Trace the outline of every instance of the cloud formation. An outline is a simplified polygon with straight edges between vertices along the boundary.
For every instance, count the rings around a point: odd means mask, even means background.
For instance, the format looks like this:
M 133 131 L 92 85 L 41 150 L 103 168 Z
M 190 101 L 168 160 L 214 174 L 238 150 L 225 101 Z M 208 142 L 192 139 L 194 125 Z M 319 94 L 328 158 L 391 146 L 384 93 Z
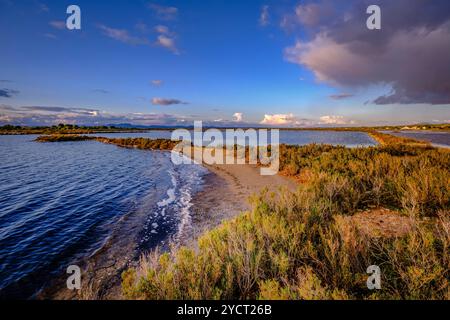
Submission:
M 320 119 L 308 119 L 300 118 L 292 114 L 283 114 L 265 115 L 264 119 L 259 124 L 244 121 L 242 113 L 238 112 L 233 115 L 233 120 L 225 120 L 218 118 L 214 120 L 203 119 L 198 115 L 192 115 L 186 116 L 163 113 L 114 113 L 108 112 L 95 108 L 73 107 L 49 106 L 27 106 L 15 107 L 8 105 L 0 104 L 0 125 L 10 124 L 28 126 L 40 126 L 45 125 L 49 126 L 61 123 L 84 125 L 112 125 L 116 124 L 155 125 L 178 126 L 183 125 L 192 126 L 195 120 L 203 120 L 204 127 L 230 127 L 235 126 L 274 127 L 303 127 L 349 125 L 356 124 L 343 116 L 333 115 L 328 115 L 320 117 Z M 169 102 L 171 100 L 180 101 L 175 99 L 164 99 Z
M 111 93 L 107 90 L 103 89 L 96 89 L 92 90 L 92 92 L 97 93 L 106 94 Z
M 281 126 L 286 125 L 292 125 L 299 124 L 299 122 L 296 118 L 292 113 L 288 114 L 274 114 L 272 115 L 266 114 L 260 124 L 272 126 L 281 125 Z
M 233 121 L 238 122 L 242 122 L 243 120 L 243 113 L 239 112 L 235 113 L 234 113 L 233 117 Z
M 161 25 L 156 25 L 158 26 L 154 26 L 156 27 L 154 28 L 157 33 L 164 34 L 168 35 L 171 34 L 170 30 L 167 26 Z
M 350 120 L 346 120 L 343 116 L 331 115 L 328 115 L 320 117 L 320 120 L 318 124 L 331 125 L 345 125 L 354 124 L 355 122 Z
M 49 12 L 50 10 L 48 6 L 46 4 L 42 3 L 38 3 L 37 6 L 38 4 L 38 8 L 39 12 Z
M 32 106 L 14 107 L 6 105 L 0 105 L 0 125 L 10 124 L 28 126 L 55 125 L 61 123 L 84 125 L 110 125 L 126 123 L 131 123 L 137 125 L 171 125 L 175 126 L 186 121 L 185 117 L 167 114 L 147 113 L 110 113 L 96 109 L 84 108 L 72 108 L 53 106 Z
M 152 85 L 158 87 L 162 85 L 163 83 L 163 81 L 158 79 L 154 79 L 156 80 L 152 80 L 151 83 Z
M 345 93 L 342 93 L 338 94 L 330 95 L 329 97 L 334 100 L 341 100 L 353 97 L 354 96 L 353 94 Z
M 160 20 L 173 20 L 177 18 L 178 10 L 176 7 L 169 6 L 165 6 L 153 3 L 149 3 L 148 6 Z
M 263 5 L 265 6 L 262 6 L 259 21 L 259 23 L 261 26 L 265 26 L 269 25 L 270 21 L 269 22 L 270 17 L 269 12 L 269 6 L 267 5 Z
M 177 55 L 179 54 L 179 51 L 176 45 L 175 39 L 176 35 L 175 33 L 170 31 L 170 30 L 167 26 L 161 25 L 159 25 L 155 27 L 155 31 L 160 34 L 159 35 L 155 43 L 156 45 L 164 48 L 168 50 Z
M 66 28 L 66 23 L 64 21 L 60 20 L 54 20 L 49 22 L 49 25 L 56 29 L 63 30 Z
M 180 100 L 176 99 L 158 98 L 156 97 L 152 99 L 152 104 L 155 105 L 167 106 L 171 105 L 188 104 L 187 102 L 184 102 Z
M 142 37 L 132 36 L 127 30 L 123 29 L 118 29 L 109 27 L 101 24 L 97 27 L 102 31 L 103 35 L 104 35 L 115 40 L 131 45 L 145 45 L 149 44 L 148 40 L 146 38 Z
M 368 30 L 365 26 L 367 5 L 365 1 L 351 0 L 346 6 L 330 8 L 330 1 L 325 0 L 317 3 L 302 5 L 295 8 L 295 22 L 300 29 L 306 29 L 310 36 L 308 41 L 297 40 L 293 46 L 286 48 L 285 55 L 287 60 L 312 70 L 317 80 L 339 87 L 356 87 L 376 85 L 387 85 L 392 88 L 392 92 L 373 100 L 377 104 L 415 104 L 419 103 L 434 104 L 450 104 L 450 1 L 438 0 L 430 2 L 422 1 L 398 0 L 394 1 L 382 0 L 376 1 L 382 9 L 382 29 L 378 31 Z
M 20 92 L 16 90 L 9 89 L 3 88 L 5 89 L 0 89 L 0 97 L 7 98 L 12 98 L 14 96 L 19 94 Z
M 165 35 L 162 34 L 157 37 L 156 45 L 160 46 L 170 51 L 175 54 L 179 54 L 179 52 L 176 46 L 175 41 L 174 39 Z
M 123 43 L 135 46 L 138 45 L 149 45 L 151 44 L 147 38 L 143 34 L 148 32 L 146 30 L 146 25 L 142 24 L 138 24 L 135 26 L 143 35 L 136 36 L 131 34 L 128 30 L 124 29 L 113 28 L 102 24 L 96 26 L 100 29 L 103 35 L 110 38 Z M 180 53 L 176 45 L 176 40 L 175 42 L 176 34 L 171 32 L 169 28 L 165 26 L 160 25 L 155 27 L 155 31 L 159 34 L 154 44 L 154 45 L 162 47 L 168 50 L 177 55 Z

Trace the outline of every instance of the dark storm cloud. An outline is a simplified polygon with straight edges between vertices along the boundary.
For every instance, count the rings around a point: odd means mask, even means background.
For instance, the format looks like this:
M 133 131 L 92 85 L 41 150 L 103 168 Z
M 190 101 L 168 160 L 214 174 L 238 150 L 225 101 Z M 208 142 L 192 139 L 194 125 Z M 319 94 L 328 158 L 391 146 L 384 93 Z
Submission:
M 155 105 L 169 106 L 170 105 L 188 104 L 189 103 L 176 99 L 157 98 L 153 98 L 152 100 L 152 104 Z
M 10 89 L 3 88 L 5 89 L 0 89 L 0 97 L 9 98 L 11 98 L 16 95 L 19 94 L 19 91 Z
M 331 15 L 330 1 L 323 1 L 313 4 L 303 4 L 296 7 L 293 20 L 297 27 L 306 28 L 312 38 L 308 42 L 297 41 L 295 45 L 286 49 L 285 54 L 288 60 L 311 69 L 318 80 L 338 86 L 346 87 L 367 86 L 377 84 L 386 84 L 392 87 L 392 93 L 375 99 L 375 104 L 413 104 L 417 103 L 438 104 L 450 104 L 450 1 L 438 0 L 429 1 L 413 0 L 398 0 L 394 1 L 382 0 L 375 1 L 353 0 L 343 7 L 334 5 L 335 14 Z M 382 29 L 373 31 L 366 28 L 366 8 L 372 4 L 380 5 L 382 14 Z
M 343 93 L 339 94 L 331 95 L 329 97 L 334 100 L 340 100 L 350 98 L 354 96 L 353 94 Z

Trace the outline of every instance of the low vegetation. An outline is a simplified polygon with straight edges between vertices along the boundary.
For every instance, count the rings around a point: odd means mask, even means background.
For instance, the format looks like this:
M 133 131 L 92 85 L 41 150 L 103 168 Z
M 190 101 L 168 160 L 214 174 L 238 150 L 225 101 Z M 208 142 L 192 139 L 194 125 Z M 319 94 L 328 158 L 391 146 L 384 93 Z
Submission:
M 67 135 L 56 134 L 52 135 L 48 135 L 40 136 L 34 140 L 37 142 L 61 142 L 80 141 L 94 140 L 97 138 L 92 136 L 74 135 Z
M 82 126 L 67 124 L 60 124 L 56 126 L 44 127 L 40 126 L 32 127 L 18 126 L 8 125 L 0 126 L 0 135 L 14 135 L 37 134 L 47 135 L 60 134 L 71 134 L 69 135 L 78 134 L 108 133 L 121 132 L 140 132 L 145 131 L 148 129 L 134 128 L 123 128 L 111 126 Z
M 450 151 L 443 149 L 437 149 L 430 147 L 416 147 L 404 145 L 386 145 L 377 147 L 348 149 L 344 147 L 311 145 L 302 147 L 292 146 L 282 146 L 280 170 L 285 175 L 294 177 L 301 182 L 307 183 L 313 191 L 312 196 L 315 202 L 327 199 L 328 206 L 326 210 L 326 214 L 351 214 L 360 209 L 364 209 L 373 206 L 382 206 L 402 210 L 412 210 L 420 216 L 436 217 L 438 211 L 449 208 L 450 191 L 449 187 L 450 177 Z
M 120 147 L 124 147 L 141 149 L 158 150 L 171 150 L 180 142 L 176 141 L 173 141 L 169 139 L 158 139 L 136 138 L 104 138 L 100 137 L 95 140 L 101 142 L 116 145 Z
M 198 251 L 183 247 L 171 253 L 159 254 L 157 251 L 142 259 L 139 268 L 126 271 L 123 275 L 123 292 L 127 298 L 136 299 L 446 299 L 450 298 L 448 289 L 449 269 L 449 223 L 448 214 L 443 213 L 433 226 L 429 226 L 412 217 L 414 227 L 406 236 L 397 238 L 371 238 L 359 233 L 358 229 L 344 222 L 341 215 L 330 216 L 325 214 L 327 202 L 312 202 L 308 191 L 303 190 L 293 194 L 283 193 L 280 200 L 266 194 L 253 199 L 253 209 L 207 233 L 198 240 Z M 366 284 L 367 276 L 366 271 L 369 265 L 379 265 L 382 271 L 382 290 L 368 291 Z
M 96 141 L 108 144 L 113 144 L 121 147 L 142 149 L 157 150 L 171 150 L 180 142 L 167 139 L 158 139 L 136 138 L 109 138 L 92 136 L 74 135 L 64 135 L 56 134 L 54 135 L 48 135 L 40 136 L 34 140 L 40 142 L 57 142 L 80 141 L 94 140 Z
M 391 138 L 381 134 L 379 138 L 383 144 L 377 147 L 352 149 L 322 145 L 294 146 L 281 146 L 281 172 L 302 182 L 297 192 L 281 191 L 277 194 L 262 193 L 252 199 L 253 209 L 204 234 L 198 241 L 198 250 L 183 247 L 164 253 L 156 251 L 142 258 L 139 267 L 124 272 L 122 285 L 125 297 L 132 299 L 450 299 L 449 281 L 450 277 L 450 192 L 448 187 L 450 180 L 450 154 L 448 150 L 436 149 L 426 144 L 395 137 Z M 345 218 L 361 210 L 385 206 L 408 219 L 409 232 L 396 236 L 374 236 L 360 231 L 356 224 Z M 378 265 L 382 272 L 382 290 L 370 291 L 367 287 L 367 268 L 371 265 Z
M 280 173 L 300 181 L 297 192 L 282 190 L 277 194 L 264 192 L 251 198 L 252 209 L 204 234 L 198 241 L 198 249 L 183 247 L 162 253 L 157 250 L 142 258 L 139 267 L 130 269 L 123 273 L 123 292 L 126 298 L 135 299 L 450 299 L 450 191 L 448 187 L 450 180 L 450 150 L 435 148 L 424 142 L 373 132 L 372 136 L 380 142 L 380 146 L 365 148 L 349 148 L 328 145 L 280 146 Z M 370 212 L 378 208 L 385 208 L 408 221 L 406 231 L 383 236 L 363 232 L 350 217 L 363 210 Z M 124 147 L 159 150 L 171 150 L 178 142 L 162 139 L 115 139 L 65 135 L 40 138 L 49 141 L 95 140 Z M 367 288 L 367 268 L 371 265 L 379 265 L 382 273 L 382 289 L 372 291 Z
M 417 139 L 401 137 L 375 131 L 370 130 L 370 131 L 366 132 L 374 139 L 379 143 L 383 145 L 398 145 L 400 144 L 412 146 L 429 146 L 430 144 L 429 142 L 418 140 Z

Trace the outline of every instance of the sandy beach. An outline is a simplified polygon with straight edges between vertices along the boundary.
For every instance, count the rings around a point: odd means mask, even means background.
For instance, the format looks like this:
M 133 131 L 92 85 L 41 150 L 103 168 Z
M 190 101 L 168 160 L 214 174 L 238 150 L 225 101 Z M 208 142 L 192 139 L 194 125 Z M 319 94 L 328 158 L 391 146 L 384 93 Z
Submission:
M 205 177 L 204 189 L 193 196 L 191 211 L 192 225 L 178 245 L 196 246 L 196 241 L 201 234 L 219 225 L 223 220 L 230 219 L 242 212 L 250 209 L 249 197 L 267 188 L 271 191 L 277 191 L 281 186 L 294 192 L 297 184 L 294 180 L 279 175 L 269 176 L 260 175 L 260 168 L 255 165 L 225 165 L 203 165 L 210 171 Z M 82 288 L 79 292 L 71 291 L 66 288 L 64 275 L 54 284 L 44 290 L 38 295 L 38 299 L 55 299 L 60 300 L 83 299 L 99 299 L 114 300 L 122 298 L 121 289 L 121 273 L 128 268 L 136 266 L 139 260 L 136 254 L 136 247 L 140 227 L 139 223 L 145 214 L 144 210 L 124 218 L 102 248 L 93 255 L 83 260 L 80 265 L 83 271 L 82 280 Z
M 205 188 L 194 197 L 192 211 L 193 233 L 188 237 L 189 245 L 195 245 L 196 240 L 204 231 L 209 230 L 220 224 L 221 221 L 235 217 L 239 213 L 250 209 L 250 204 L 248 199 L 251 195 L 256 194 L 265 188 L 275 192 L 281 187 L 286 188 L 291 191 L 295 191 L 297 184 L 294 180 L 279 175 L 269 176 L 261 176 L 259 168 L 255 165 L 224 165 L 205 165 L 211 173 L 206 178 Z

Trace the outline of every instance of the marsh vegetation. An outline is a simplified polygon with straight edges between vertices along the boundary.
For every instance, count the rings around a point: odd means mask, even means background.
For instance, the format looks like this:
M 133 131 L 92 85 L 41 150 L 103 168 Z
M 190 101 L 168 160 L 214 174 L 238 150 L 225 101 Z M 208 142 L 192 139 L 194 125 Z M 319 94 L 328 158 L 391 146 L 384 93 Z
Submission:
M 450 153 L 413 140 L 406 140 L 381 134 L 376 137 L 384 144 L 377 147 L 351 149 L 324 145 L 294 146 L 281 146 L 281 172 L 300 181 L 297 192 L 282 190 L 277 193 L 262 192 L 251 199 L 253 209 L 204 234 L 198 241 L 198 249 L 183 247 L 162 253 L 157 250 L 142 258 L 139 268 L 130 269 L 123 274 L 123 292 L 125 297 L 135 299 L 449 299 L 450 255 L 450 197 Z M 346 218 L 365 210 L 370 213 L 378 208 L 388 208 L 391 213 L 408 221 L 406 231 L 395 235 L 363 232 L 361 226 Z M 367 277 L 366 270 L 369 265 L 379 265 L 382 272 L 382 290 L 369 291 L 366 284 Z

